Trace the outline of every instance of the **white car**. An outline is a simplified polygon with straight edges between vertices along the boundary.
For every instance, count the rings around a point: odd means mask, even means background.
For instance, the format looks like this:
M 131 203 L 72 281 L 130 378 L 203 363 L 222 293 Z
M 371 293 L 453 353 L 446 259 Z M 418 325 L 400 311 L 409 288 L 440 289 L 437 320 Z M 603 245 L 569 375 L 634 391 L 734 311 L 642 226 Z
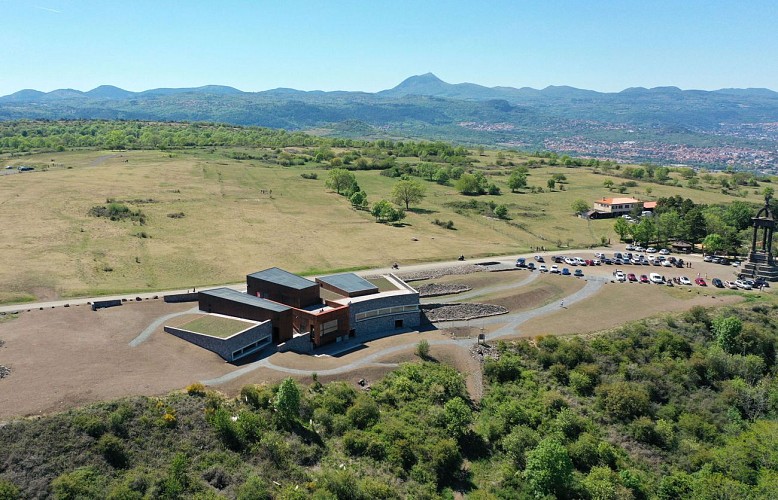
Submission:
M 678 278 L 681 285 L 692 285 L 692 283 L 691 281 L 688 277 L 682 276 Z
M 578 257 L 574 258 L 576 259 L 577 264 L 581 266 L 585 266 L 587 265 L 585 259 Z
M 613 273 L 613 275 L 617 281 L 621 282 L 625 282 L 626 280 L 626 275 L 620 270 L 618 270 Z
M 595 254 L 595 258 L 598 259 L 604 259 L 605 257 L 605 256 L 603 253 L 599 252 L 596 253 Z
M 659 250 L 659 253 L 662 255 L 669 255 L 670 253 L 670 251 L 664 248 L 663 248 Z
M 665 280 L 664 281 L 664 277 L 657 273 L 650 273 L 649 278 L 649 279 L 652 283 L 659 284 L 663 284 Z
M 751 290 L 752 286 L 748 283 L 742 280 L 736 280 L 735 283 L 737 287 L 746 290 Z
M 668 260 L 664 260 L 663 262 L 662 260 L 662 266 L 667 267 L 673 267 L 673 263 Z
M 648 247 L 646 250 L 647 253 L 656 253 L 657 251 L 657 249 L 653 247 Z
M 557 274 L 560 273 L 559 267 L 556 265 L 552 265 L 550 268 L 549 272 Z
M 545 264 L 540 264 L 538 268 L 539 271 L 542 272 L 548 272 L 548 269 Z
M 564 259 L 565 263 L 572 266 L 577 266 L 578 264 L 577 259 L 568 257 Z

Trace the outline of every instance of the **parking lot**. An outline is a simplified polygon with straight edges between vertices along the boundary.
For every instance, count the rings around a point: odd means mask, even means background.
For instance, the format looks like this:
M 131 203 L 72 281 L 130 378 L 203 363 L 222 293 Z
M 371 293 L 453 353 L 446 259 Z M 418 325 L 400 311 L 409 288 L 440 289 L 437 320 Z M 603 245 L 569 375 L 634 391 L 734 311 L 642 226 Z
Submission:
M 633 247 L 629 245 L 618 245 L 609 251 L 595 250 L 588 252 L 576 251 L 572 252 L 554 251 L 516 259 L 516 266 L 537 272 L 564 275 L 581 278 L 594 277 L 629 284 L 652 284 L 673 287 L 700 287 L 739 290 L 769 289 L 769 283 L 758 280 L 738 278 L 742 265 L 740 261 L 728 258 L 704 256 L 697 254 L 676 254 L 666 249 Z

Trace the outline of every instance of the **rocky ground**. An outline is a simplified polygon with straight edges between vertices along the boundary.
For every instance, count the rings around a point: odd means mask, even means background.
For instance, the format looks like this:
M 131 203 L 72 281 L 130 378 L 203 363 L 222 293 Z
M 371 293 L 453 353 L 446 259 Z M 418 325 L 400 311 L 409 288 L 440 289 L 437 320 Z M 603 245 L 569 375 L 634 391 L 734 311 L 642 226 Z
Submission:
M 428 283 L 415 288 L 419 291 L 420 297 L 432 297 L 459 293 L 471 290 L 470 286 L 462 284 L 450 284 Z
M 470 353 L 473 358 L 481 362 L 487 359 L 495 360 L 499 360 L 500 356 L 500 352 L 496 347 L 489 344 L 481 344 L 475 343 L 470 349 Z
M 398 276 L 406 282 L 418 281 L 438 278 L 449 275 L 461 275 L 488 271 L 483 266 L 471 265 L 468 264 L 434 269 L 410 273 L 398 273 Z
M 469 320 L 484 317 L 505 314 L 509 312 L 507 308 L 500 306 L 488 304 L 470 303 L 457 303 L 455 304 L 422 304 L 421 308 L 426 316 L 431 322 L 447 321 L 456 321 Z

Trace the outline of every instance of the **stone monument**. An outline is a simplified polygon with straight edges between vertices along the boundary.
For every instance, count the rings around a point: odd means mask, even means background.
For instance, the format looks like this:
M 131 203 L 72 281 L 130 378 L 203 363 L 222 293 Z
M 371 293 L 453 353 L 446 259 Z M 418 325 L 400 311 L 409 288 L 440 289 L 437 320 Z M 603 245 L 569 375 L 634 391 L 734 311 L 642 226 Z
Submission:
M 770 196 L 765 196 L 765 205 L 752 220 L 753 224 L 753 233 L 751 249 L 748 257 L 748 261 L 744 266 L 743 274 L 752 278 L 763 278 L 768 281 L 773 282 L 778 281 L 778 268 L 775 264 L 775 260 L 772 254 L 772 239 L 776 224 L 775 220 L 769 206 L 770 202 Z

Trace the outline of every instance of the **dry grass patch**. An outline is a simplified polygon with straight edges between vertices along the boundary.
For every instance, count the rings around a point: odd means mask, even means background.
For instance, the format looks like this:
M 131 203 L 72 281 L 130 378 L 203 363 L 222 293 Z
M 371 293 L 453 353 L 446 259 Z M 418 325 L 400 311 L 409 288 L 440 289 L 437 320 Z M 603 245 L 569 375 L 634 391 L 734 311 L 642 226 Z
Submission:
M 236 334 L 254 325 L 255 324 L 241 320 L 211 315 L 204 315 L 196 319 L 187 322 L 178 326 L 179 328 L 193 332 L 221 338 L 226 338 Z

